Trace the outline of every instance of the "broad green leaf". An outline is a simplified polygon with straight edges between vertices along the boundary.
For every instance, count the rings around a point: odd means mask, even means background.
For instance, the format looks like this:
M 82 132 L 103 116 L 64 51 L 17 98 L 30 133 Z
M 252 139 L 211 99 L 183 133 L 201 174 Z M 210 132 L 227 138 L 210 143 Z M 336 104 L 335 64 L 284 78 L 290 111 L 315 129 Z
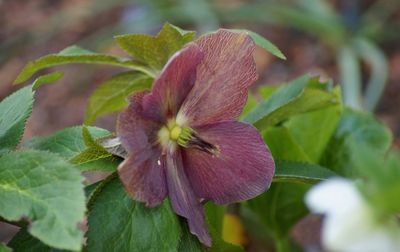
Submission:
M 55 54 L 50 54 L 46 56 L 40 58 L 29 63 L 23 68 L 21 72 L 17 77 L 14 83 L 19 84 L 27 80 L 34 74 L 38 71 L 53 66 L 71 63 L 99 64 L 106 64 L 118 66 L 128 68 L 134 70 L 140 71 L 149 75 L 153 77 L 153 73 L 149 72 L 149 70 L 141 64 L 131 60 L 117 57 L 109 55 L 96 53 L 86 50 L 76 46 L 71 46 Z
M 21 228 L 8 244 L 8 246 L 14 250 L 14 251 L 23 252 L 33 252 L 37 251 L 44 252 L 55 252 L 66 251 L 53 248 L 50 247 L 43 243 L 39 240 L 29 234 L 26 228 Z
M 281 126 L 282 127 L 272 127 L 268 129 L 263 132 L 263 137 L 269 148 L 274 158 L 275 159 L 297 161 L 301 161 L 310 162 L 310 159 L 299 144 L 295 140 L 289 130 L 285 127 Z
M 206 252 L 206 250 L 202 244 L 201 244 L 197 238 L 197 237 L 190 233 L 187 223 L 181 222 L 182 233 L 179 244 L 178 251 L 179 252 Z
M 87 233 L 87 246 L 89 251 L 177 251 L 181 234 L 181 229 L 178 218 L 172 210 L 169 201 L 165 200 L 161 205 L 153 208 L 147 208 L 144 204 L 134 201 L 125 191 L 118 178 L 114 178 L 106 183 L 93 197 L 89 205 L 89 214 L 88 221 L 89 229 Z
M 70 127 L 62 130 L 48 136 L 40 137 L 34 137 L 23 144 L 23 148 L 42 150 L 49 151 L 57 154 L 67 160 L 70 160 L 87 149 L 82 136 L 82 127 Z M 120 161 L 116 158 L 107 156 L 106 158 L 99 159 L 86 162 L 77 166 L 82 171 L 94 170 L 111 171 L 115 171 Z M 92 127 L 87 127 L 93 137 L 98 138 L 104 137 L 110 135 L 108 131 L 100 128 Z
M 285 238 L 292 227 L 303 217 L 309 212 L 304 204 L 303 199 L 305 193 L 310 185 L 294 183 L 273 183 L 267 192 L 247 202 L 247 206 L 257 215 L 259 220 L 269 229 L 273 232 L 275 239 L 280 239 Z
M 83 232 L 78 228 L 78 223 L 83 221 L 85 210 L 85 199 L 82 182 L 83 178 L 78 170 L 74 167 L 55 154 L 43 151 L 25 150 L 8 154 L 0 158 L 0 216 L 10 221 L 17 221 L 23 218 L 27 218 L 31 223 L 29 230 L 30 234 L 44 242 L 46 244 L 56 248 L 74 250 L 80 250 Z
M 161 30 L 156 36 L 152 36 L 144 34 L 132 34 L 116 36 L 115 38 L 117 42 L 121 47 L 123 49 L 135 58 L 147 64 L 156 72 L 160 71 L 172 55 L 186 44 L 194 39 L 195 33 L 193 32 L 187 32 L 180 29 L 167 23 L 166 23 Z
M 356 150 L 361 147 L 368 148 L 377 153 L 384 155 L 388 150 L 392 142 L 392 135 L 390 130 L 380 122 L 371 114 L 352 110 L 348 108 L 343 111 L 343 112 L 337 128 L 331 140 L 328 145 L 321 161 L 321 164 L 332 169 L 340 175 L 347 176 L 353 176 L 357 174 L 353 156 Z
M 152 78 L 146 75 L 133 72 L 128 72 L 120 74 L 114 76 L 110 79 L 106 81 L 97 88 L 90 97 L 86 115 L 85 124 L 89 125 L 94 123 L 94 122 L 98 117 L 108 113 L 117 111 L 126 107 L 128 104 L 126 100 L 127 96 L 133 92 L 145 90 L 151 88 Z
M 285 124 L 296 142 L 301 146 L 304 151 L 313 163 L 318 163 L 336 128 L 339 121 L 342 110 L 342 104 L 336 104 L 338 105 L 331 106 L 318 110 L 291 117 Z M 336 87 L 335 92 L 339 101 L 340 99 L 340 89 Z
M 244 29 L 230 29 L 230 31 L 239 32 L 246 32 L 253 40 L 256 44 L 272 54 L 273 55 L 281 59 L 286 60 L 286 56 L 280 51 L 278 47 L 262 36 L 255 32 Z
M 8 247 L 4 244 L 0 242 L 0 252 L 12 252 L 11 248 Z
M 253 93 L 254 92 L 249 92 L 248 98 L 246 103 L 241 114 L 240 120 L 241 119 L 243 119 L 246 115 L 249 112 L 256 107 L 258 103 L 268 99 L 276 89 L 280 86 L 268 85 L 263 85 L 265 86 L 261 86 Z
M 52 73 L 40 76 L 32 83 L 32 89 L 35 90 L 41 86 L 44 85 L 49 84 L 58 80 L 64 76 L 64 73 L 62 72 L 57 71 Z
M 335 94 L 324 90 L 325 85 L 319 84 L 318 79 L 307 76 L 303 76 L 290 82 L 280 88 L 269 97 L 269 99 L 260 104 L 246 115 L 243 120 L 247 122 L 255 125 L 258 129 L 262 130 L 270 126 L 273 126 L 294 115 L 316 110 L 327 106 L 336 104 L 339 102 Z
M 324 167 L 314 164 L 304 163 L 306 162 L 286 161 L 276 160 L 275 162 L 276 166 L 275 173 L 273 180 L 275 182 L 294 182 L 299 183 L 314 184 L 327 179 L 334 176 L 338 176 L 334 172 Z
M 22 137 L 25 127 L 26 122 L 31 113 L 32 109 L 34 92 L 32 90 L 31 86 L 27 86 L 17 91 L 6 98 L 0 102 L 0 156 L 10 151 L 15 150 Z

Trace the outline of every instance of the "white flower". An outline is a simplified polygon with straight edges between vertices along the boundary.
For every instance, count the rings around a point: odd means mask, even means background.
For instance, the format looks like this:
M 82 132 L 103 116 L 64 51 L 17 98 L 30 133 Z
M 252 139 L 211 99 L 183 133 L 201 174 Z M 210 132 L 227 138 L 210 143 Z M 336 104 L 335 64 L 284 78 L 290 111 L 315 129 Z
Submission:
M 329 251 L 352 252 L 400 252 L 400 229 L 395 216 L 389 220 L 377 220 L 370 205 L 366 202 L 354 183 L 348 180 L 339 178 L 335 178 L 321 183 L 313 187 L 307 194 L 305 199 L 306 203 L 312 212 L 325 215 L 322 233 L 322 243 Z

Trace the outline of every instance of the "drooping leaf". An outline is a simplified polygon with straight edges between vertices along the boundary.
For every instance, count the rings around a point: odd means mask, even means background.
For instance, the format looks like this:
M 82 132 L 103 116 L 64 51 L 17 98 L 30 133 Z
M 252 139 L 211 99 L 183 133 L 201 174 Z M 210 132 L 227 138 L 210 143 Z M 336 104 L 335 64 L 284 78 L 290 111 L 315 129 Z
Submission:
M 36 251 L 45 252 L 57 252 L 66 251 L 53 248 L 50 247 L 45 244 L 28 233 L 27 229 L 22 227 L 7 245 L 15 251 L 22 252 L 32 252 Z
M 195 32 L 185 31 L 176 27 L 166 23 L 161 30 L 156 36 L 152 36 L 145 34 L 132 34 L 116 36 L 115 39 L 122 48 L 135 58 L 147 64 L 156 72 L 160 71 L 172 55 L 186 44 L 194 39 Z
M 70 160 L 87 149 L 82 136 L 82 127 L 70 127 L 62 130 L 48 136 L 40 137 L 34 137 L 23 144 L 23 147 L 33 149 L 49 151 L 58 154 L 67 160 Z M 90 161 L 77 165 L 78 168 L 82 171 L 96 170 L 109 171 L 115 171 L 120 161 L 114 157 L 107 156 L 107 157 Z M 110 135 L 108 131 L 100 128 L 92 127 L 87 127 L 93 137 L 98 138 L 104 137 Z
M 25 128 L 25 124 L 32 111 L 33 99 L 34 94 L 30 86 L 28 86 L 23 88 L 12 94 L 0 102 L 0 156 L 10 151 L 14 150 L 20 141 L 22 137 Z
M 230 29 L 231 31 L 238 32 L 245 32 L 253 39 L 256 44 L 272 54 L 273 55 L 281 59 L 286 60 L 286 56 L 282 53 L 278 47 L 262 36 L 255 32 L 244 29 Z
M 324 167 L 315 164 L 311 164 L 303 162 L 289 161 L 276 160 L 275 164 L 276 164 L 275 174 L 273 180 L 275 182 L 290 182 L 310 184 L 314 184 L 327 179 L 331 177 L 338 176 L 334 172 Z
M 27 218 L 31 223 L 29 230 L 30 234 L 39 239 L 46 244 L 60 249 L 79 250 L 81 247 L 82 231 L 78 229 L 78 223 L 83 220 L 85 209 L 85 200 L 82 182 L 83 178 L 78 170 L 74 167 L 55 154 L 43 151 L 24 150 L 7 154 L 0 158 L 0 216 L 10 221 L 17 221 L 23 218 Z
M 89 229 L 87 233 L 88 251 L 177 251 L 181 234 L 181 230 L 178 218 L 171 209 L 169 201 L 165 200 L 162 204 L 154 208 L 147 208 L 141 203 L 134 201 L 125 191 L 118 178 L 115 178 L 107 182 L 96 195 L 92 199 L 89 206 L 89 214 L 88 221 Z
M 64 76 L 64 73 L 59 71 L 57 71 L 52 73 L 40 76 L 34 81 L 32 85 L 32 89 L 35 90 L 39 88 L 40 86 L 44 85 L 49 84 L 58 80 Z
M 145 73 L 154 76 L 146 67 L 139 63 L 128 59 L 120 58 L 114 56 L 103 54 L 96 53 L 81 48 L 77 46 L 71 46 L 55 54 L 50 54 L 28 63 L 22 70 L 15 80 L 14 84 L 19 84 L 27 80 L 34 74 L 38 71 L 50 67 L 70 63 L 102 64 L 106 64 L 118 66 L 127 68 Z
M 290 82 L 280 88 L 275 92 L 265 101 L 260 104 L 246 115 L 243 120 L 254 125 L 259 129 L 262 130 L 270 126 L 273 126 L 294 115 L 316 110 L 327 106 L 336 104 L 339 102 L 335 94 L 325 90 L 325 85 L 319 82 L 317 78 L 312 78 L 308 76 L 304 76 Z
M 388 150 L 392 142 L 392 135 L 390 130 L 383 124 L 374 118 L 372 114 L 357 111 L 347 108 L 343 112 L 334 135 L 328 145 L 321 161 L 321 164 L 332 169 L 340 175 L 347 176 L 353 176 L 358 173 L 356 168 L 353 155 L 358 147 L 368 148 L 377 153 L 384 155 Z
M 128 104 L 126 100 L 127 96 L 133 92 L 140 91 L 151 88 L 152 78 L 146 75 L 133 72 L 128 72 L 116 75 L 99 86 L 93 93 L 89 99 L 89 101 L 85 120 L 85 124 L 89 125 L 94 123 L 94 122 L 98 117 L 108 113 L 117 111 L 126 107 Z

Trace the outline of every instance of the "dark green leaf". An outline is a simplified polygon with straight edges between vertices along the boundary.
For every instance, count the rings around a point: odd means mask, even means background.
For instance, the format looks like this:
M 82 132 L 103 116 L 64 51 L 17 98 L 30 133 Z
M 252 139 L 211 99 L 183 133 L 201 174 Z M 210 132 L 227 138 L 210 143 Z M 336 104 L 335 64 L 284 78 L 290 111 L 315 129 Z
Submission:
M 89 229 L 87 234 L 89 251 L 177 251 L 181 233 L 181 229 L 178 218 L 171 209 L 169 201 L 165 200 L 160 206 L 153 208 L 147 208 L 141 203 L 134 201 L 125 191 L 118 178 L 114 178 L 106 183 L 101 189 L 92 199 L 89 208 L 89 215 L 88 219 Z
M 335 94 L 323 90 L 324 85 L 320 84 L 317 78 L 312 78 L 308 76 L 304 76 L 292 81 L 280 88 L 269 97 L 269 99 L 260 104 L 246 115 L 243 120 L 254 125 L 261 130 L 277 124 L 294 115 L 316 110 L 327 106 L 336 104 L 339 102 Z
M 246 32 L 253 40 L 256 44 L 272 54 L 277 57 L 281 59 L 286 60 L 286 56 L 280 51 L 278 47 L 262 36 L 260 35 L 255 32 L 244 29 L 230 29 L 231 31 L 238 32 Z
M 44 85 L 49 84 L 58 80 L 63 77 L 64 73 L 62 72 L 56 71 L 58 72 L 55 72 L 41 76 L 40 76 L 34 81 L 32 85 L 32 89 L 35 90 L 41 86 Z
M 273 177 L 274 182 L 292 182 L 299 183 L 314 184 L 327 179 L 334 176 L 338 176 L 334 172 L 324 167 L 317 165 L 303 162 L 287 161 L 276 160 L 276 168 L 274 178 Z
M 53 248 L 50 247 L 46 245 L 39 240 L 29 234 L 26 228 L 21 228 L 8 244 L 14 251 L 19 252 L 50 252 L 54 252 L 67 251 L 65 250 L 61 250 Z
M 44 150 L 59 154 L 59 155 L 67 160 L 70 160 L 87 149 L 82 136 L 82 127 L 70 127 L 72 128 L 67 128 L 45 137 L 35 137 L 27 141 L 23 146 L 25 148 Z M 110 171 L 115 171 L 119 163 L 119 159 L 108 156 L 106 158 L 98 159 L 86 162 L 77 166 L 81 171 L 95 170 Z M 90 134 L 96 138 L 104 137 L 110 135 L 108 131 L 100 128 L 92 127 L 88 127 Z
M 45 244 L 62 249 L 79 250 L 81 247 L 82 231 L 79 230 L 78 223 L 83 220 L 85 211 L 85 200 L 82 182 L 83 178 L 78 170 L 55 154 L 42 151 L 25 150 L 8 154 L 0 158 L 0 216 L 10 221 L 17 221 L 23 218 L 27 218 L 31 223 L 29 230 L 30 234 L 44 242 Z
M 126 100 L 127 96 L 133 92 L 141 91 L 147 89 L 151 88 L 152 78 L 146 75 L 133 72 L 128 72 L 119 74 L 106 81 L 97 88 L 90 97 L 86 115 L 85 124 L 91 125 L 98 117 L 108 113 L 117 111 L 125 108 L 128 104 Z
M 12 94 L 0 102 L 0 156 L 10 151 L 14 150 L 20 141 L 22 137 L 25 128 L 25 124 L 32 111 L 33 97 L 34 93 L 32 92 L 31 85 L 23 88 Z
M 143 72 L 152 76 L 154 75 L 145 67 L 138 63 L 131 60 L 120 58 L 114 56 L 102 54 L 95 53 L 75 46 L 71 46 L 56 54 L 51 54 L 40 58 L 27 64 L 23 69 L 16 79 L 14 83 L 19 84 L 27 80 L 34 74 L 38 71 L 48 67 L 70 63 L 102 64 L 106 64 L 119 66 Z
M 194 39 L 195 33 L 181 30 L 176 27 L 166 23 L 157 36 L 152 36 L 144 34 L 132 34 L 116 36 L 115 39 L 122 48 L 137 59 L 147 64 L 156 72 L 160 71 L 172 55 L 186 44 Z

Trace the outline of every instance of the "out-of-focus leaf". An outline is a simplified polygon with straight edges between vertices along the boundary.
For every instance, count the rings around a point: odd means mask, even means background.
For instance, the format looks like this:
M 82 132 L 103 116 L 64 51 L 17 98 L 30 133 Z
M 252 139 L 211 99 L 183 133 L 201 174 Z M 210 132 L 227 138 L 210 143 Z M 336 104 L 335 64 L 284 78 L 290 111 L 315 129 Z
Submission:
M 384 155 L 388 150 L 392 142 L 392 135 L 390 130 L 384 125 L 375 119 L 371 114 L 355 111 L 348 108 L 343 111 L 343 112 L 337 128 L 327 148 L 321 161 L 324 166 L 332 169 L 340 175 L 353 176 L 357 174 L 356 165 L 353 161 L 353 155 L 358 147 L 368 148 L 377 153 Z
M 301 146 L 304 151 L 313 163 L 318 163 L 338 124 L 342 110 L 342 104 L 339 104 L 318 110 L 291 117 L 285 124 L 296 142 Z M 340 89 L 336 88 L 334 92 L 338 95 L 336 99 L 340 101 Z
M 8 247 L 4 244 L 0 242 L 0 252 L 12 252 L 11 248 Z
M 26 122 L 31 113 L 34 97 L 33 99 L 34 94 L 30 85 L 17 91 L 6 98 L 0 102 L 0 156 L 10 151 L 14 150 L 20 141 L 22 137 L 25 127 Z
M 136 59 L 147 64 L 156 72 L 160 71 L 172 55 L 186 44 L 194 39 L 195 32 L 185 31 L 176 27 L 166 23 L 161 30 L 156 36 L 152 36 L 144 34 L 132 34 L 116 36 L 115 39 L 122 48 Z
M 49 151 L 55 153 L 68 160 L 70 160 L 87 149 L 82 136 L 82 127 L 70 127 L 62 130 L 48 136 L 40 137 L 34 137 L 23 144 L 23 148 L 26 148 Z M 114 157 L 106 156 L 108 157 L 89 161 L 76 166 L 82 171 L 96 170 L 109 171 L 115 171 L 120 161 Z M 91 135 L 96 138 L 100 138 L 111 135 L 107 130 L 95 127 L 87 127 Z
M 44 85 L 49 84 L 58 80 L 64 76 L 64 73 L 62 72 L 57 71 L 52 73 L 40 76 L 34 81 L 32 85 L 32 89 L 35 90 L 41 86 Z
M 243 120 L 256 126 L 258 129 L 262 130 L 270 126 L 273 126 L 294 115 L 303 113 L 326 107 L 327 106 L 336 104 L 339 102 L 335 94 L 323 90 L 324 85 L 320 84 L 321 88 L 316 88 L 319 82 L 317 78 L 312 78 L 308 76 L 304 76 L 292 81 L 280 88 L 269 97 L 269 99 L 260 104 L 246 115 Z
M 323 180 L 325 180 L 331 177 L 338 176 L 334 172 L 324 167 L 315 164 L 311 164 L 303 162 L 289 161 L 276 160 L 275 162 L 276 166 L 275 173 L 273 180 L 275 182 L 290 182 L 310 184 L 314 184 Z
M 178 218 L 171 209 L 169 201 L 165 200 L 159 207 L 149 208 L 145 207 L 144 204 L 134 201 L 125 191 L 117 177 L 109 181 L 93 196 L 89 206 L 89 214 L 88 221 L 89 229 L 87 233 L 87 246 L 89 251 L 177 251 L 181 234 L 181 229 Z
M 8 244 L 8 246 L 14 250 L 14 251 L 23 252 L 32 252 L 36 251 L 45 252 L 56 252 L 67 251 L 65 250 L 61 250 L 53 248 L 50 247 L 45 244 L 39 240 L 29 234 L 26 228 L 21 228 Z
M 141 64 L 131 60 L 117 57 L 109 55 L 96 53 L 86 50 L 76 46 L 71 46 L 55 54 L 50 54 L 46 56 L 40 58 L 29 63 L 25 66 L 17 77 L 14 83 L 19 84 L 27 80 L 34 74 L 38 71 L 48 67 L 70 63 L 102 64 L 106 64 L 118 66 L 128 68 L 134 70 L 140 71 L 149 75 L 152 76 L 154 75 L 146 67 Z
M 83 221 L 85 210 L 85 200 L 82 182 L 83 178 L 78 170 L 74 167 L 55 154 L 43 151 L 26 150 L 7 154 L 0 158 L 0 208 L 0 215 L 10 221 L 17 221 L 23 218 L 27 218 L 31 223 L 29 230 L 30 234 L 39 239 L 46 244 L 60 249 L 79 250 L 81 247 L 82 232 L 78 227 L 78 222 Z
M 106 81 L 97 88 L 90 97 L 85 120 L 85 124 L 89 125 L 94 123 L 94 122 L 98 117 L 108 113 L 117 111 L 127 106 L 128 104 L 126 100 L 127 96 L 133 92 L 141 91 L 147 89 L 151 88 L 152 78 L 146 75 L 138 73 L 132 72 L 128 72 L 120 74 L 114 76 L 110 79 Z
M 369 41 L 361 38 L 355 41 L 355 48 L 360 56 L 369 64 L 371 69 L 370 73 L 370 77 L 367 84 L 366 88 L 364 101 L 363 106 L 367 111 L 374 111 L 381 97 L 384 90 L 388 75 L 389 69 L 388 63 L 386 58 L 384 54 L 376 45 Z
M 263 137 L 269 148 L 274 158 L 275 159 L 297 161 L 301 161 L 310 162 L 310 159 L 299 144 L 295 140 L 289 130 L 285 127 L 271 127 L 263 132 Z
M 239 32 L 244 32 L 248 34 L 253 40 L 256 44 L 272 54 L 273 55 L 281 59 L 286 60 L 286 56 L 282 53 L 278 47 L 262 36 L 255 32 L 244 29 L 230 29 L 230 31 Z

